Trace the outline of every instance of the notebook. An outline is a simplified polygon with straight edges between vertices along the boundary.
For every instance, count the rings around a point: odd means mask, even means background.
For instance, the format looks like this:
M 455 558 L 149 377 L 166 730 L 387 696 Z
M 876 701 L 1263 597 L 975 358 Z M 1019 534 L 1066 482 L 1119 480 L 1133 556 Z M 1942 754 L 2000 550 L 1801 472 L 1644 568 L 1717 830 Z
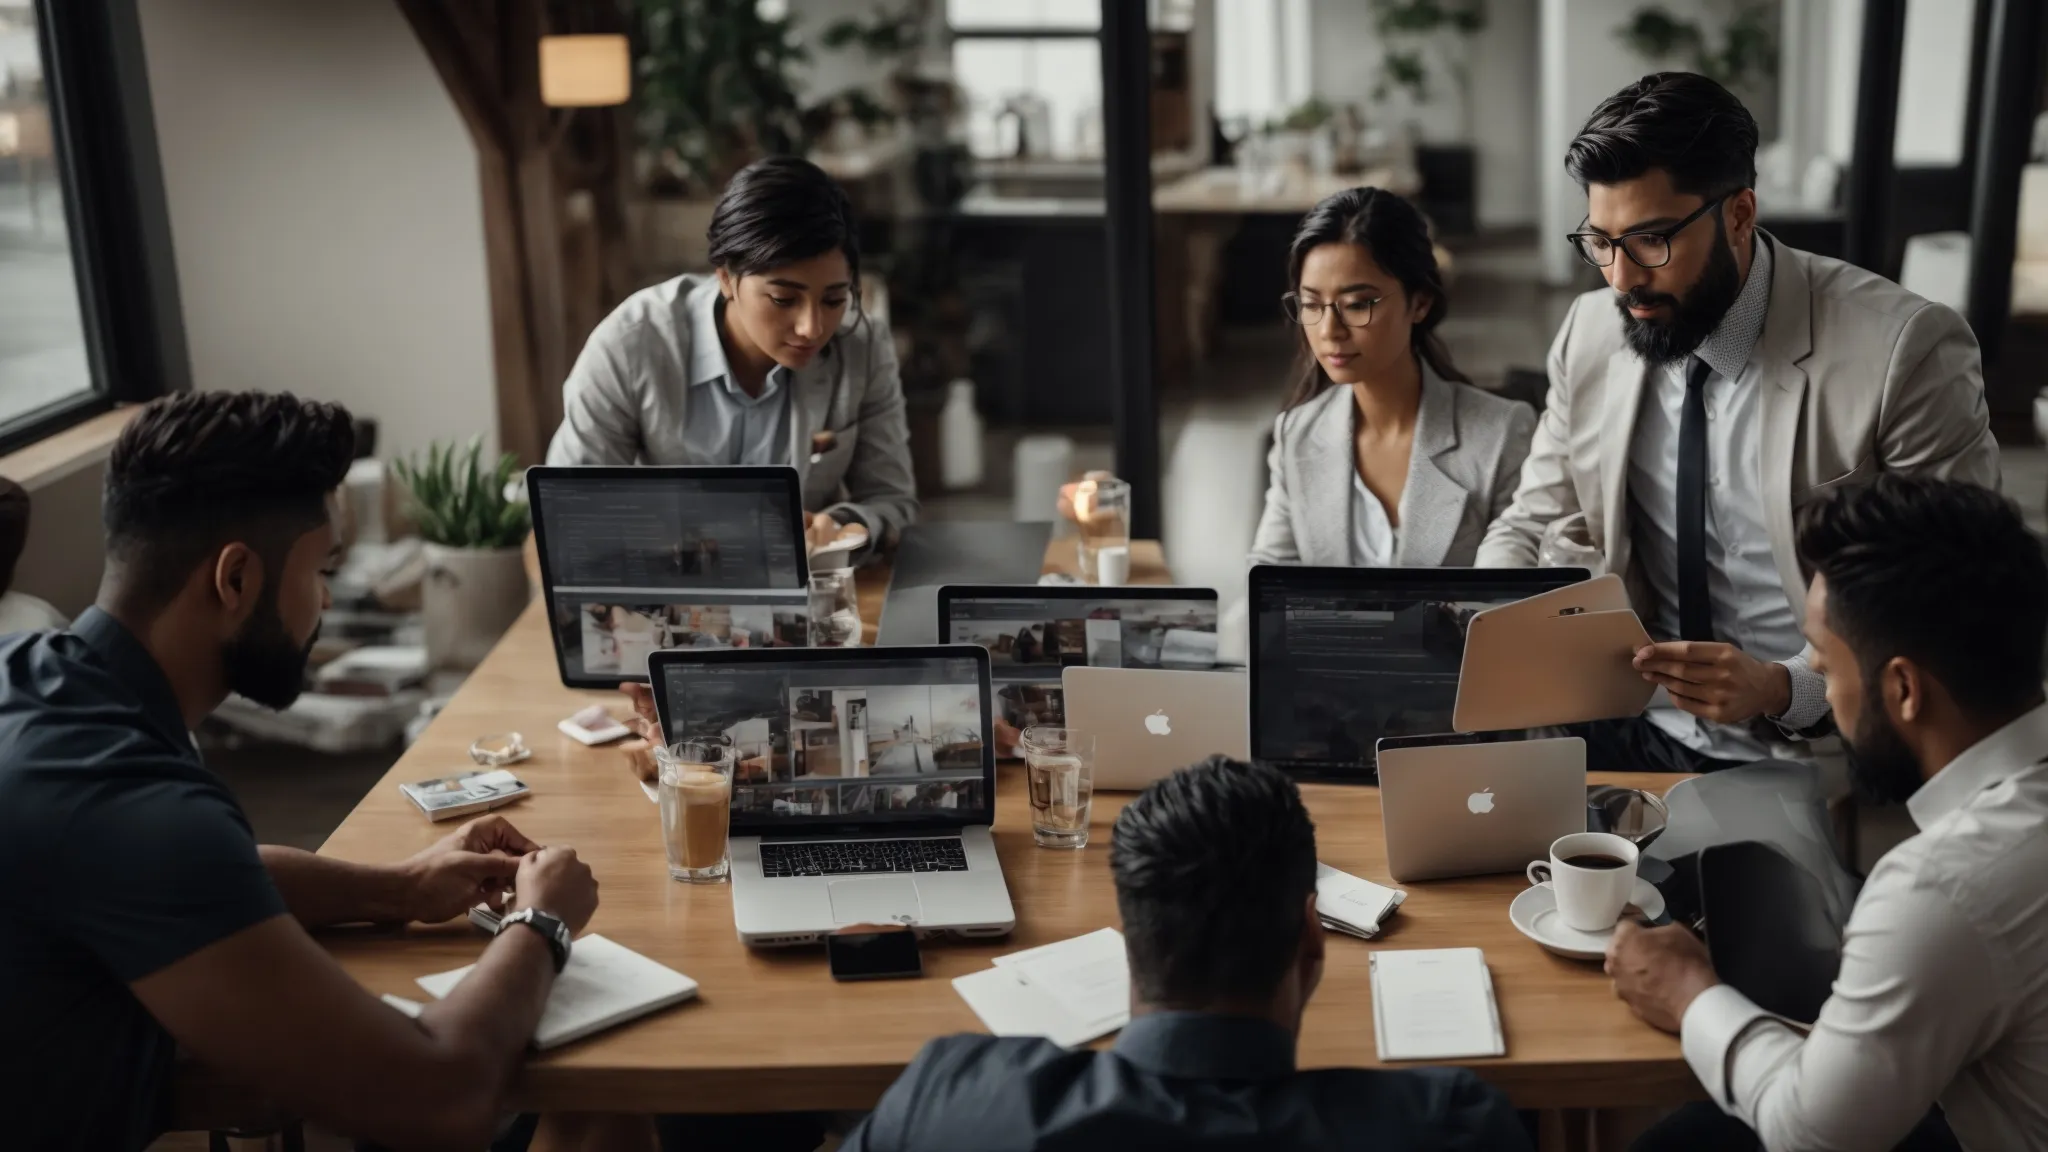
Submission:
M 1376 1045 L 1382 1061 L 1438 1060 L 1505 1055 L 1505 1045 L 1489 970 L 1480 948 L 1423 950 L 1379 950 L 1370 955 L 1370 970 Z
M 1129 972 L 1122 935 L 1116 929 L 1102 929 L 1084 936 L 994 958 L 995 967 L 954 979 L 953 986 L 991 1033 L 1001 1036 L 1040 1036 L 1070 1049 L 1118 1030 L 1129 1021 Z
M 1317 907 L 1319 916 L 1326 928 L 1365 939 L 1373 938 L 1390 915 L 1406 898 L 1406 891 L 1386 887 L 1320 863 L 1317 867 Z
M 696 981 L 597 934 L 576 938 L 567 967 L 556 978 L 535 1033 L 534 1046 L 544 1050 L 566 1044 L 693 997 L 699 989 Z M 445 998 L 475 966 L 418 978 L 417 983 L 436 999 Z

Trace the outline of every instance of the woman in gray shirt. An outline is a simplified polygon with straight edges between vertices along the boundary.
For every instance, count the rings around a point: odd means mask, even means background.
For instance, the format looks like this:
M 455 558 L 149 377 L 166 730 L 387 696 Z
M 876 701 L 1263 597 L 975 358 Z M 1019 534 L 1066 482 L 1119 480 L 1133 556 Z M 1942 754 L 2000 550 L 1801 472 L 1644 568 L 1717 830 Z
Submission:
M 633 294 L 595 328 L 564 385 L 564 418 L 548 450 L 548 464 L 792 465 L 799 471 L 812 548 L 856 531 L 879 543 L 913 521 L 918 513 L 897 359 L 887 325 L 858 312 L 859 258 L 856 223 L 845 192 L 816 166 L 795 156 L 760 159 L 734 176 L 717 205 L 707 234 L 713 275 L 683 275 Z

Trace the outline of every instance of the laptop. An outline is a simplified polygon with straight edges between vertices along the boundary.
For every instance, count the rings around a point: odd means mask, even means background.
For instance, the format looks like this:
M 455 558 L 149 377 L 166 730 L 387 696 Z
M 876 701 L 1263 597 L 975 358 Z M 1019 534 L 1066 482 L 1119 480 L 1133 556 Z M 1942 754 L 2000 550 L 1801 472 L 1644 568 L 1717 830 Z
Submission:
M 977 644 L 989 650 L 998 716 L 1018 731 L 1033 725 L 1069 726 L 1062 687 L 1065 670 L 1076 667 L 1200 671 L 1213 672 L 1218 658 L 1218 595 L 1213 589 L 1162 587 L 1123 588 L 1071 585 L 945 585 L 937 591 L 937 627 L 939 642 Z
M 1249 573 L 1250 637 L 1250 729 L 1252 757 L 1300 778 L 1369 784 L 1375 781 L 1375 748 L 1382 738 L 1451 732 L 1467 623 L 1478 612 L 1586 580 L 1585 569 L 1335 568 L 1259 565 Z
M 562 682 L 572 688 L 609 688 L 627 680 L 647 680 L 649 654 L 667 648 L 800 647 L 808 643 L 807 569 L 798 474 L 790 467 L 539 467 L 527 471 L 527 486 L 551 632 Z
M 991 737 L 989 655 L 972 645 L 905 648 L 745 649 L 659 652 L 650 661 L 659 720 L 668 741 L 723 735 L 735 743 L 737 758 L 731 814 L 731 879 L 736 933 L 749 946 L 812 944 L 848 924 L 900 923 L 924 935 L 1003 936 L 1015 926 L 1015 915 L 992 840 L 996 776 Z
M 1241 761 L 1249 758 L 1246 680 L 1242 676 L 1207 672 L 1133 668 L 1076 667 L 1066 668 L 1063 677 L 1067 729 L 1094 737 L 1094 789 L 1099 790 L 1140 790 L 1175 771 L 1219 753 Z
M 1492 735 L 1440 735 L 1382 739 L 1377 746 L 1378 775 L 1389 875 L 1400 882 L 1522 871 L 1530 861 L 1546 858 L 1551 844 L 1564 835 L 1587 830 L 1585 743 L 1578 738 L 1503 739 Z

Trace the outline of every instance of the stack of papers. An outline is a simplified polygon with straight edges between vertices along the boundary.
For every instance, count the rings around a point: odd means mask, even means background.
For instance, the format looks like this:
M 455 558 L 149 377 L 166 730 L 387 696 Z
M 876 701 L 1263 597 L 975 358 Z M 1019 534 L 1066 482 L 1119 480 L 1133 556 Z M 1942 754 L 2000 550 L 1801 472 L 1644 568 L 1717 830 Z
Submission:
M 1064 1047 L 1076 1047 L 1122 1028 L 1129 1020 L 1130 976 L 1122 935 L 1116 929 L 1103 929 L 1084 936 L 994 958 L 994 968 L 954 979 L 954 987 L 993 1035 L 1044 1037 Z
M 1382 950 L 1371 953 L 1370 968 L 1376 1042 L 1379 1058 L 1384 1061 L 1454 1059 L 1505 1055 L 1505 1045 L 1490 975 L 1481 949 L 1475 948 L 1425 950 Z
M 693 997 L 699 989 L 696 981 L 600 935 L 588 935 L 575 939 L 568 964 L 555 979 L 532 1042 L 540 1050 L 557 1047 Z M 416 983 L 437 999 L 446 997 L 471 970 L 472 966 L 419 978 Z M 386 996 L 386 1001 L 404 1012 L 402 999 Z
M 1406 899 L 1406 891 L 1386 887 L 1341 871 L 1319 862 L 1317 874 L 1317 909 L 1326 928 L 1365 939 L 1373 939 L 1389 915 Z

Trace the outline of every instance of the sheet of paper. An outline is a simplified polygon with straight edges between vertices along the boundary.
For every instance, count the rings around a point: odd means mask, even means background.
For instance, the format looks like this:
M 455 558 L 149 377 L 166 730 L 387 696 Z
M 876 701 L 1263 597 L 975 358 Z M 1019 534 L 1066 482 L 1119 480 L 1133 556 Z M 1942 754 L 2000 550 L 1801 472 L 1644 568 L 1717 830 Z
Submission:
M 1381 950 L 1371 954 L 1371 977 L 1376 1043 L 1381 1060 L 1437 1060 L 1506 1054 L 1489 972 L 1480 948 L 1423 950 Z
M 533 1040 L 542 1049 L 564 1044 L 695 996 L 698 986 L 695 980 L 594 933 L 575 940 L 569 963 L 555 980 Z M 416 982 L 437 999 L 445 997 L 472 970 L 472 966 L 419 978 Z
M 1049 1023 L 1039 1024 L 1026 1014 L 1020 1032 L 999 1034 L 1048 1035 L 1063 1044 L 1071 1044 L 1053 1033 L 1090 1039 L 1118 1029 L 1129 1019 L 1129 972 L 1122 934 L 1114 929 L 1102 929 L 1086 935 L 993 958 L 996 970 L 1010 974 L 1011 984 L 986 979 L 975 986 L 980 995 L 999 995 L 998 1011 L 1020 997 L 1028 996 L 1033 1011 L 1053 1013 Z M 1026 993 L 1011 991 L 1020 985 Z M 997 1027 L 984 1016 L 992 1031 Z
M 1354 928 L 1376 931 L 1388 915 L 1405 900 L 1406 891 L 1383 886 L 1318 862 L 1317 876 L 1318 913 L 1326 919 L 1338 921 Z
M 1064 1047 L 1076 1047 L 1113 1032 L 1128 1022 L 1127 1016 L 1107 1021 L 1088 1022 L 1074 1019 L 1057 1000 L 1007 967 L 994 967 L 954 979 L 953 987 L 990 1032 L 1000 1036 L 1042 1036 Z

